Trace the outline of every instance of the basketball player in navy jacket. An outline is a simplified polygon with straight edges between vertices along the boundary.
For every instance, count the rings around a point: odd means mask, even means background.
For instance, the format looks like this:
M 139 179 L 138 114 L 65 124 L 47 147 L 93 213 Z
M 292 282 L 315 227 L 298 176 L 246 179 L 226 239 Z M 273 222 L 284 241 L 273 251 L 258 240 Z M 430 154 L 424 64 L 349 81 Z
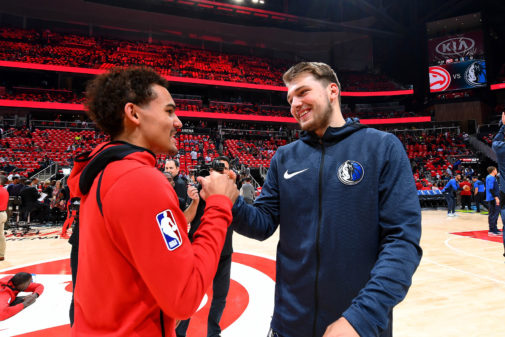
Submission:
M 303 62 L 294 66 L 284 74 L 292 114 L 299 123 L 303 131 L 299 140 L 279 148 L 272 160 L 261 194 L 253 205 L 249 205 L 239 196 L 233 208 L 235 231 L 261 241 L 271 236 L 280 224 L 280 240 L 277 248 L 275 305 L 269 336 L 293 337 L 378 336 L 392 336 L 392 308 L 405 297 L 422 254 L 419 244 L 421 232 L 421 216 L 419 203 L 409 161 L 401 143 L 394 135 L 365 127 L 355 120 L 344 120 L 340 108 L 340 85 L 334 72 L 327 64 Z
M 505 229 L 505 222 L 504 218 L 505 214 L 505 209 L 504 205 L 505 199 L 505 185 L 504 181 L 505 177 L 505 112 L 502 112 L 502 116 L 501 125 L 499 131 L 495 136 L 492 143 L 492 148 L 496 154 L 499 172 L 500 173 L 499 196 L 499 203 L 501 206 L 501 214 L 502 222 Z M 505 230 L 503 230 L 502 235 L 503 237 L 504 249 L 505 251 Z M 495 227 L 495 231 L 499 233 L 499 232 Z

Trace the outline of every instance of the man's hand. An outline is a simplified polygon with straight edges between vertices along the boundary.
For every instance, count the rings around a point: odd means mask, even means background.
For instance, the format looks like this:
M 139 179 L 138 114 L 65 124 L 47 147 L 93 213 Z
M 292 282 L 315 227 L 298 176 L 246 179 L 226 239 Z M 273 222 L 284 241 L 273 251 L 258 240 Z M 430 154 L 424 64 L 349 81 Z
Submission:
M 199 196 L 198 191 L 196 187 L 191 185 L 188 185 L 187 192 L 188 197 L 192 200 L 197 201 L 195 200 L 199 200 Z
M 497 197 L 495 197 L 496 206 L 499 206 L 500 204 L 500 199 Z
M 502 112 L 502 119 L 500 120 L 503 122 L 501 123 L 505 125 L 505 112 Z
M 215 194 L 219 194 L 227 196 L 231 200 L 233 204 L 238 196 L 239 192 L 235 183 L 234 175 L 228 174 L 223 174 L 213 171 L 209 176 L 205 177 L 197 177 L 198 182 L 202 185 L 202 189 L 199 195 L 205 200 L 210 196 Z
M 23 302 L 24 308 L 25 308 L 29 306 L 35 302 L 38 296 L 34 293 L 31 294 L 26 296 L 25 297 Z
M 347 321 L 343 316 L 336 321 L 328 326 L 323 336 L 324 337 L 360 337 L 359 335 L 348 321 Z

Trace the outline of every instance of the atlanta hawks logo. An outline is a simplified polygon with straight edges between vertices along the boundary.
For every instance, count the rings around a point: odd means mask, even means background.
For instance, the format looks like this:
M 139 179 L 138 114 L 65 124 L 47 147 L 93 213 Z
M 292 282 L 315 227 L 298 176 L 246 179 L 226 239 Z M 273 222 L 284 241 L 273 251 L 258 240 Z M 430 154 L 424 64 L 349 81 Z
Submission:
M 364 170 L 363 166 L 359 163 L 355 161 L 347 160 L 339 168 L 337 174 L 339 179 L 343 184 L 350 185 L 355 185 L 359 183 L 363 179 L 364 175 Z

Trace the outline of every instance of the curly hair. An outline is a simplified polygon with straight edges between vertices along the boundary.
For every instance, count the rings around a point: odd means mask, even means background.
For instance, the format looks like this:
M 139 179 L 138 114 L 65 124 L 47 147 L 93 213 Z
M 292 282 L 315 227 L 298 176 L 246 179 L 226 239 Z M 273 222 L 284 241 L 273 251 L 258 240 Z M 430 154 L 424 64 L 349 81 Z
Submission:
M 127 103 L 133 103 L 137 105 L 143 105 L 147 104 L 156 98 L 156 94 L 152 89 L 152 85 L 157 84 L 168 89 L 168 82 L 152 69 L 143 67 L 133 67 L 129 68 L 115 68 L 108 72 L 100 75 L 89 82 L 86 89 L 87 102 L 85 104 L 87 108 L 87 113 L 91 120 L 95 122 L 102 131 L 114 138 L 122 132 L 124 127 L 123 125 L 124 107 Z

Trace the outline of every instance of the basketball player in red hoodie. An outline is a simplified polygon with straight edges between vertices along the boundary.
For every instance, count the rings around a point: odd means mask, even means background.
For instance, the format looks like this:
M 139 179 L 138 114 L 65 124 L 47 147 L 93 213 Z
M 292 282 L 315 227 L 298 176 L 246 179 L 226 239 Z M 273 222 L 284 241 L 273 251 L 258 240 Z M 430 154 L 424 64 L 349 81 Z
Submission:
M 160 171 L 156 169 L 156 154 L 163 153 L 173 155 L 177 154 L 176 131 L 183 126 L 175 113 L 175 103 L 167 89 L 167 82 L 154 71 L 143 68 L 117 69 L 97 77 L 87 88 L 87 105 L 89 117 L 113 140 L 96 147 L 92 152 L 78 156 L 68 182 L 72 197 L 80 197 L 78 265 L 74 293 L 74 320 L 71 336 L 175 336 L 176 321 L 190 317 L 196 311 L 215 274 L 228 227 L 232 221 L 231 207 L 239 193 L 233 179 L 227 175 L 215 173 L 206 178 L 198 177 L 202 187 L 201 196 L 207 203 L 201 226 L 192 244 L 186 234 L 186 221 L 173 188 Z

